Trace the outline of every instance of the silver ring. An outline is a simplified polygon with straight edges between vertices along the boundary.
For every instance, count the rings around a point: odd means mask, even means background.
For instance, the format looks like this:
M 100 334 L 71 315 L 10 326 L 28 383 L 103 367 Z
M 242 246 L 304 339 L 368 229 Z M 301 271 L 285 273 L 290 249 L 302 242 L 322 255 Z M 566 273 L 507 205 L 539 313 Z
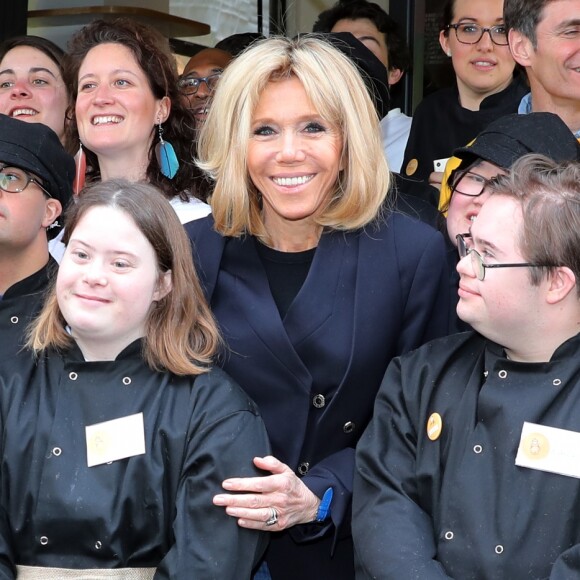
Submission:
M 278 521 L 278 514 L 277 510 L 273 507 L 270 507 L 270 518 L 265 522 L 266 526 L 270 526 L 275 525 Z

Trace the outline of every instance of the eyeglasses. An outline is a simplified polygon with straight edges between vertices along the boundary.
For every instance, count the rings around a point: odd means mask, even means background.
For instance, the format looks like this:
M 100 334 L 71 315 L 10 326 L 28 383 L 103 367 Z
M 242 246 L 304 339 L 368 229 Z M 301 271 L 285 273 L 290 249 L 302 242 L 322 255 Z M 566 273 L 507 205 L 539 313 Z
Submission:
M 9 193 L 19 193 L 25 190 L 29 183 L 34 183 L 50 197 L 52 196 L 37 178 L 31 176 L 29 173 L 22 169 L 15 167 L 5 165 L 0 163 L 0 189 Z
M 456 236 L 458 252 L 461 260 L 469 254 L 471 257 L 472 266 L 478 280 L 483 281 L 485 278 L 485 273 L 486 269 L 493 268 L 531 267 L 545 267 L 545 265 L 529 263 L 515 263 L 493 264 L 485 264 L 481 255 L 473 248 L 469 247 L 470 243 L 467 242 L 466 239 L 471 239 L 471 234 L 459 234 Z
M 454 193 L 456 192 L 466 196 L 475 197 L 480 196 L 491 185 L 497 182 L 497 176 L 488 179 L 471 171 L 456 172 L 451 178 L 451 188 Z
M 223 72 L 219 72 L 205 77 L 185 76 L 180 78 L 177 83 L 178 89 L 181 93 L 187 96 L 197 94 L 202 82 L 204 81 L 210 93 L 214 91 Z
M 477 44 L 482 38 L 485 32 L 489 33 L 492 42 L 497 45 L 502 46 L 508 45 L 508 33 L 505 25 L 498 25 L 490 27 L 483 27 L 477 24 L 465 22 L 465 23 L 447 24 L 446 29 L 454 28 L 456 36 L 458 41 L 464 44 Z

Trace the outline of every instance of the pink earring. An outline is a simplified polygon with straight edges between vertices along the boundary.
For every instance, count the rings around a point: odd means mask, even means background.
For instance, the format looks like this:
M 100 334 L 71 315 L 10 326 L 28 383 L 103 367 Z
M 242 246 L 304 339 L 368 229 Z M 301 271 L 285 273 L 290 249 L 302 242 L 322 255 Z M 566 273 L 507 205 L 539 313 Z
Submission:
M 81 142 L 78 151 L 74 156 L 75 166 L 75 177 L 73 183 L 73 192 L 74 196 L 78 196 L 82 189 L 84 188 L 86 175 L 86 155 L 83 149 Z

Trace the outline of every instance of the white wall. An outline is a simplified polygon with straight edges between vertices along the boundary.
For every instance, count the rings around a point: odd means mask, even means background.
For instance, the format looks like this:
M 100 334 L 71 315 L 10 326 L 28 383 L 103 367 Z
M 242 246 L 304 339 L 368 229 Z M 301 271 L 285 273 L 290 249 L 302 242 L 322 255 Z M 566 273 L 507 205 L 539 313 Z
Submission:
M 257 32 L 258 28 L 257 15 L 257 0 L 170 0 L 170 13 L 179 16 L 203 22 L 209 24 L 212 30 L 211 35 L 185 39 L 208 46 L 212 46 L 220 40 L 232 34 L 240 32 Z M 263 33 L 267 36 L 269 32 L 269 0 L 263 0 Z

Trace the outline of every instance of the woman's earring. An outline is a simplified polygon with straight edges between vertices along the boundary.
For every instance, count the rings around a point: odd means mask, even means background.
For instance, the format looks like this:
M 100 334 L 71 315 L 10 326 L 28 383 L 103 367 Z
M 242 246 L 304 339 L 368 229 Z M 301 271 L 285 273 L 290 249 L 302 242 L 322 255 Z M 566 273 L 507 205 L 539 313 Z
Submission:
M 78 196 L 82 189 L 84 188 L 86 175 L 86 155 L 84 151 L 81 143 L 80 143 L 78 152 L 74 155 L 75 167 L 75 175 L 73 183 L 73 192 L 74 196 Z
M 171 143 L 164 141 L 162 137 L 163 129 L 160 122 L 158 125 L 159 141 L 155 147 L 155 154 L 160 167 L 161 173 L 169 179 L 172 179 L 176 174 L 179 168 L 179 163 L 176 156 L 175 151 Z
M 452 54 L 451 50 L 448 50 L 446 54 L 447 54 L 448 57 L 451 57 L 452 55 Z

